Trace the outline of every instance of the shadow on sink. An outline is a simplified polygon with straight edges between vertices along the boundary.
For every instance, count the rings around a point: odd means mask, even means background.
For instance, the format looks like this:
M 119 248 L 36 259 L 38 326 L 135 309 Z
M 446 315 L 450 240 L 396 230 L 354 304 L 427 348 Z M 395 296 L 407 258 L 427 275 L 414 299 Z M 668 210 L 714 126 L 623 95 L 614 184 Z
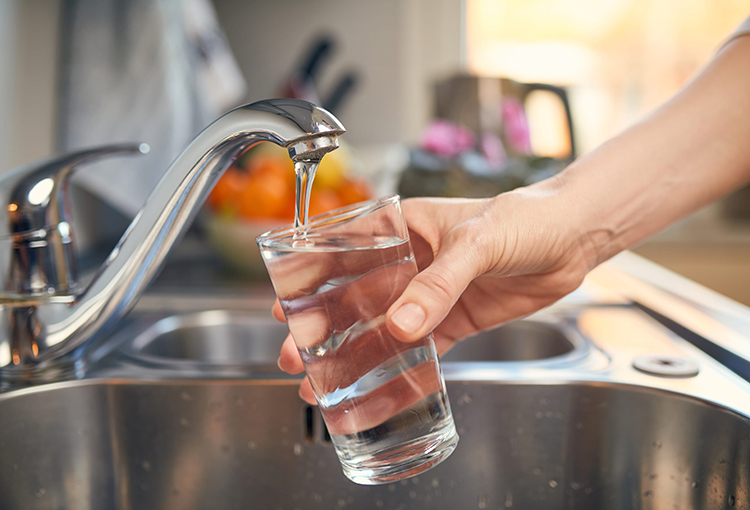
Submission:
M 288 332 L 287 326 L 267 317 L 249 313 L 220 310 L 172 316 L 164 318 L 148 326 L 123 347 L 123 352 L 130 358 L 155 366 L 228 367 L 246 366 L 258 371 L 277 371 L 276 362 L 281 345 Z M 506 325 L 491 331 L 487 331 L 459 343 L 442 358 L 447 362 L 470 361 L 508 362 L 542 360 L 560 357 L 573 352 L 576 348 L 559 325 L 548 322 L 525 320 Z
M 223 508 L 303 509 L 532 509 L 537 510 L 750 509 L 750 420 L 711 403 L 660 390 L 600 383 L 537 384 L 448 382 L 461 441 L 453 455 L 438 467 L 416 478 L 381 487 L 359 487 L 344 478 L 332 447 L 315 428 L 317 414 L 297 398 L 297 381 L 264 379 L 241 381 L 177 381 L 152 383 L 128 381 L 78 381 L 0 395 L 0 508 L 7 510 L 77 508 L 158 510 Z

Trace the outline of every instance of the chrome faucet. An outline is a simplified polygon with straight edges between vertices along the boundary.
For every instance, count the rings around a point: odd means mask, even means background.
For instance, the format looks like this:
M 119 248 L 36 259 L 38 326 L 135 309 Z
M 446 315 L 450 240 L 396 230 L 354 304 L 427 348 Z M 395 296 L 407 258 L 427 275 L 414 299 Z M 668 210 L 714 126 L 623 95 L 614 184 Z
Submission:
M 80 369 L 82 347 L 90 340 L 104 334 L 127 313 L 161 267 L 170 250 L 189 226 L 211 190 L 226 169 L 247 149 L 264 140 L 286 147 L 292 160 L 317 160 L 338 146 L 337 137 L 346 130 L 332 114 L 305 101 L 290 99 L 273 99 L 242 106 L 225 114 L 201 132 L 171 165 L 87 288 L 79 288 L 76 279 L 76 264 L 67 193 L 67 179 L 77 165 L 108 155 L 144 153 L 148 147 L 143 144 L 111 146 L 70 154 L 46 162 L 17 169 L 0 177 L 0 198 L 3 208 L 0 212 L 0 382 L 53 380 Z

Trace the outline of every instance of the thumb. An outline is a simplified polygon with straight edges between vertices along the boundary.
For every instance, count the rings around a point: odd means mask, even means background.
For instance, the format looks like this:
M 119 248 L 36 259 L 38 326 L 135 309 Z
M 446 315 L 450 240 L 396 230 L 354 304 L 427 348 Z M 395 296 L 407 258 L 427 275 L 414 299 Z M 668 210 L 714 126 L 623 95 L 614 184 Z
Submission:
M 399 340 L 406 342 L 416 341 L 431 332 L 443 321 L 466 288 L 482 272 L 473 249 L 467 249 L 463 242 L 438 253 L 433 262 L 410 282 L 402 294 L 386 313 L 386 325 L 391 334 Z

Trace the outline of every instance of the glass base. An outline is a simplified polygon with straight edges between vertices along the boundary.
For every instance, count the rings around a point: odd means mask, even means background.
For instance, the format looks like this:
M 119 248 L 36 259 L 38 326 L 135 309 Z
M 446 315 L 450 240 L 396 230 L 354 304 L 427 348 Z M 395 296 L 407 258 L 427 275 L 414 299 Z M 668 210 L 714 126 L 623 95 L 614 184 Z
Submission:
M 355 483 L 363 485 L 377 485 L 390 483 L 412 477 L 420 474 L 439 464 L 453 452 L 459 440 L 452 417 L 448 417 L 441 425 L 440 429 L 414 440 L 384 449 L 376 454 L 359 457 L 355 459 L 339 459 L 345 476 Z

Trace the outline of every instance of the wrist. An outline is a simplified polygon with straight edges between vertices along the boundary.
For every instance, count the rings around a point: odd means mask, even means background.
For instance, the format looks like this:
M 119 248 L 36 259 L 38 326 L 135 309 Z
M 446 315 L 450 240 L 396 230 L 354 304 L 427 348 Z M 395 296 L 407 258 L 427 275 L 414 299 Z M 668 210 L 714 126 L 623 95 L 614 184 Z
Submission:
M 578 178 L 577 167 L 581 162 L 575 162 L 563 172 L 552 178 L 538 184 L 550 197 L 551 208 L 550 212 L 551 218 L 567 240 L 571 250 L 578 250 L 587 272 L 624 249 L 619 246 L 616 230 L 603 214 L 607 211 L 595 199 L 595 193 L 587 188 L 587 180 Z

